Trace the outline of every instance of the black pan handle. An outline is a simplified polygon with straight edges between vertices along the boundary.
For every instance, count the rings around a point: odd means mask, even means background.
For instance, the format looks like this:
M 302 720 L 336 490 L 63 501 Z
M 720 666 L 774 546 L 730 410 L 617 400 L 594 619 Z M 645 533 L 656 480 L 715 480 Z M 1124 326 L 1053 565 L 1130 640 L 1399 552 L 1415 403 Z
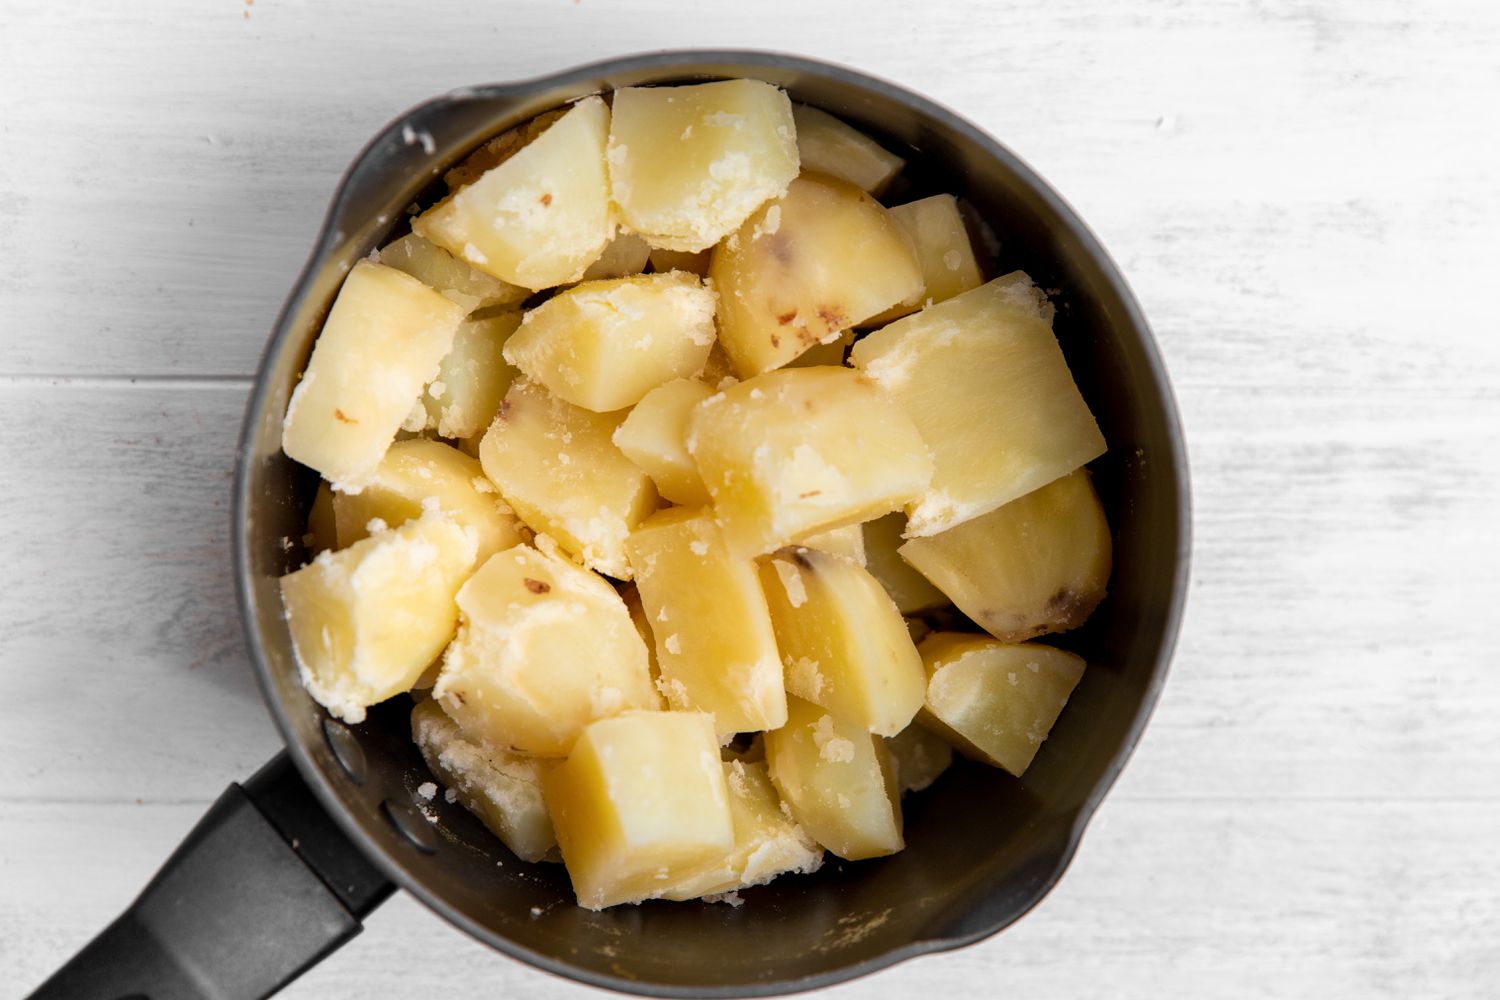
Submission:
M 392 894 L 393 886 L 346 837 L 308 789 L 283 750 L 243 785 L 231 783 L 130 907 L 32 995 L 32 1000 L 243 1000 L 270 996 L 360 932 L 361 919 Z

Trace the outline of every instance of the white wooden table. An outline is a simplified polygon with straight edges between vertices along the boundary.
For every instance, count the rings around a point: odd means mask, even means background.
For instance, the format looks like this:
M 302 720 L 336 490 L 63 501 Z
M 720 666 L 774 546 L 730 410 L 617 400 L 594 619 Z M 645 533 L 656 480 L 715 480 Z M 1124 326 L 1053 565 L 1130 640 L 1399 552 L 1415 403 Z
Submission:
M 229 571 L 229 491 L 234 440 L 254 363 L 341 169 L 378 125 L 429 94 L 629 51 L 694 45 L 790 49 L 868 69 L 925 92 L 980 122 L 1055 182 L 1115 253 L 1153 321 L 1183 408 L 1195 480 L 1196 563 L 1181 652 L 1147 737 L 1059 888 L 1015 929 L 966 951 L 916 961 L 830 992 L 843 997 L 1492 997 L 1500 976 L 1500 482 L 1500 184 L 1500 6 L 1489 0 L 927 2 L 881 12 L 865 0 L 763 0 L 754 4 L 517 0 L 502 4 L 213 0 L 82 4 L 9 0 L 0 9 L 0 629 L 0 994 L 21 995 L 120 911 L 227 781 L 246 776 L 278 747 L 243 654 Z M 403 896 L 373 915 L 362 937 L 288 990 L 288 997 L 582 997 L 591 993 L 488 952 Z

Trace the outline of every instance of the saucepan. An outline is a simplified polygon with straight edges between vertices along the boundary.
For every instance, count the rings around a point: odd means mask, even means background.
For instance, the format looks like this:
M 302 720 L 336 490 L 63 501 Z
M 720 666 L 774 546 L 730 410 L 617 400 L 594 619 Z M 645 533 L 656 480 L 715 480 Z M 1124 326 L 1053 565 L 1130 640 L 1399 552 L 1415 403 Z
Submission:
M 276 323 L 251 394 L 239 451 L 234 510 L 235 568 L 251 663 L 287 749 L 248 781 L 230 785 L 134 904 L 35 995 L 73 1000 L 268 996 L 358 932 L 362 918 L 399 886 L 469 935 L 538 969 L 617 991 L 663 997 L 742 997 L 784 994 L 844 981 L 922 954 L 957 948 L 996 934 L 1035 906 L 1063 874 L 1094 811 L 1136 745 L 1164 679 L 1184 604 L 1188 575 L 1188 482 L 1182 436 L 1166 374 L 1141 309 L 1102 246 L 1061 198 L 1006 147 L 951 111 L 888 82 L 856 71 L 793 56 L 745 51 L 683 51 L 615 59 L 528 81 L 463 89 L 416 107 L 387 126 L 360 153 L 341 182 L 310 257 Z M 1001 271 L 1024 267 L 1055 298 L 1057 337 L 1110 446 L 1093 470 L 1116 540 L 1111 593 L 1086 625 L 1060 639 L 1090 664 L 1068 707 L 1023 780 L 964 761 L 906 804 L 906 851 L 877 861 L 830 862 L 813 876 L 788 877 L 743 893 L 741 905 L 652 902 L 595 912 L 576 907 L 562 866 L 522 864 L 459 805 L 417 796 L 429 776 L 409 734 L 409 699 L 397 697 L 351 727 L 329 717 L 299 684 L 276 578 L 305 561 L 302 539 L 317 478 L 280 453 L 280 433 L 287 400 L 344 274 L 401 226 L 407 206 L 433 199 L 441 173 L 491 135 L 578 97 L 619 87 L 740 77 L 762 78 L 864 130 L 905 156 L 911 195 L 950 191 L 971 203 L 996 234 Z

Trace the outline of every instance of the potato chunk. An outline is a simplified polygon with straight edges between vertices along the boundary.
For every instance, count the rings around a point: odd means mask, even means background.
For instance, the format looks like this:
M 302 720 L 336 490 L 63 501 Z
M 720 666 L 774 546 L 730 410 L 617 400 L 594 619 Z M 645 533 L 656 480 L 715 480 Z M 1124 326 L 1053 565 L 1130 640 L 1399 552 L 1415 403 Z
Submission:
M 702 382 L 684 378 L 668 382 L 648 392 L 630 412 L 614 433 L 612 440 L 628 458 L 649 475 L 661 496 L 672 503 L 690 506 L 707 506 L 710 502 L 710 497 L 694 462 L 686 447 L 686 437 L 689 419 L 694 408 L 715 391 Z
M 820 173 L 842 179 L 878 197 L 904 165 L 903 159 L 885 149 L 868 136 L 830 114 L 813 107 L 799 104 L 792 106 L 801 168 L 803 172 Z
M 504 345 L 504 358 L 560 398 L 593 411 L 606 412 L 632 406 L 654 388 L 672 379 L 697 374 L 703 367 L 715 337 L 714 319 L 715 295 L 695 276 L 682 272 L 579 283 L 526 314 L 519 328 Z
M 839 367 L 843 365 L 847 349 L 855 340 L 855 331 L 851 329 L 845 331 L 836 338 L 826 343 L 819 343 L 809 348 L 788 363 L 785 367 L 811 367 L 824 366 Z
M 728 854 L 735 846 L 733 821 L 711 716 L 691 712 L 633 712 L 593 723 L 582 733 L 567 760 L 544 777 L 545 796 L 579 905 L 592 909 L 659 896 L 671 888 L 675 880 Z
M 788 872 L 811 873 L 822 865 L 823 851 L 781 808 L 780 800 L 769 778 L 766 764 L 734 760 L 723 763 L 734 833 L 734 844 L 729 854 L 700 871 L 679 879 L 661 897 L 673 900 L 684 900 L 760 885 Z
M 319 335 L 303 376 L 290 398 L 283 428 L 283 449 L 289 457 L 318 471 L 338 489 L 355 492 L 378 464 L 426 385 L 436 374 L 442 357 L 448 353 L 465 310 L 414 278 L 381 264 L 359 261 L 346 278 Z
M 907 237 L 886 210 L 870 196 L 847 182 L 819 175 L 804 175 L 792 183 L 784 196 L 752 215 L 739 230 L 714 251 L 709 273 L 720 296 L 719 338 L 742 378 L 785 365 L 817 343 L 834 340 L 842 331 L 922 291 L 922 274 Z
M 653 247 L 690 252 L 705 250 L 733 231 L 764 202 L 781 195 L 798 172 L 797 146 L 790 102 L 781 90 L 756 80 L 732 80 L 698 85 L 623 89 L 614 92 L 608 156 L 612 196 L 626 227 L 642 235 Z
M 930 536 L 990 511 L 1084 465 L 1105 452 L 1105 442 L 1073 379 L 1051 328 L 1051 306 L 1023 273 L 1014 272 L 878 330 L 856 343 L 850 360 L 897 399 L 932 450 L 936 470 L 923 496 L 908 506 L 907 537 Z
M 983 277 L 956 199 L 952 195 L 942 194 L 890 208 L 891 215 L 911 238 L 922 271 L 924 287 L 920 293 L 892 307 L 869 321 L 871 325 L 881 325 L 911 313 L 924 306 L 943 301 L 983 284 Z
M 780 726 L 786 717 L 782 670 L 766 602 L 753 561 L 730 554 L 711 514 L 681 507 L 658 513 L 632 533 L 626 545 L 647 620 L 654 636 L 661 688 L 672 709 L 692 709 L 713 713 L 720 734 L 763 730 Z
M 657 507 L 657 494 L 646 474 L 627 458 L 610 440 L 624 414 L 597 414 L 551 396 L 541 385 L 522 379 L 510 386 L 497 418 L 480 442 L 480 461 L 487 476 L 498 486 L 504 499 L 533 531 L 550 534 L 563 548 L 600 572 L 623 580 L 631 574 L 624 550 L 625 536 Z
M 909 540 L 900 549 L 900 556 L 940 587 L 958 608 L 1002 642 L 1019 642 L 1043 634 L 1065 631 L 1083 623 L 1103 599 L 1111 565 L 1111 540 L 1108 524 L 1087 470 L 1080 469 L 1005 505 L 934 536 Z
M 1070 652 L 1035 644 L 1008 645 L 986 636 L 941 632 L 928 635 L 919 648 L 928 676 L 926 700 L 921 723 L 944 737 L 965 753 L 1002 768 L 1018 777 L 1024 774 L 1060 714 L 1084 671 L 1085 661 Z
M 468 313 L 499 306 L 520 304 L 531 292 L 475 269 L 443 248 L 415 234 L 408 234 L 381 249 L 378 255 L 379 262 L 408 274 L 426 284 L 460 306 Z
M 503 360 L 502 347 L 520 323 L 522 314 L 517 311 L 481 318 L 467 318 L 460 324 L 449 352 L 441 361 L 437 375 L 426 387 L 421 398 L 424 413 L 421 426 L 406 425 L 405 430 L 434 431 L 445 438 L 466 439 L 482 432 L 493 420 L 508 387 L 519 373 Z
M 584 281 L 606 280 L 639 274 L 645 270 L 651 254 L 651 247 L 640 236 L 630 233 L 621 233 L 614 238 L 596 261 L 587 268 L 582 277 Z
M 898 609 L 876 579 L 852 560 L 808 548 L 791 546 L 765 559 L 761 566 L 762 585 L 770 608 L 777 646 L 785 668 L 786 691 L 826 709 L 844 721 L 888 737 L 904 729 L 922 706 L 925 684 L 922 663 Z
M 691 416 L 687 443 L 714 503 L 714 512 L 733 554 L 743 557 L 761 555 L 805 536 L 884 514 L 921 495 L 933 468 L 926 447 L 906 414 L 871 381 L 843 368 L 800 368 L 769 373 L 732 386 L 699 404 Z
M 882 739 L 854 723 L 836 719 L 820 707 L 794 697 L 788 699 L 788 724 L 765 735 L 765 749 L 770 778 L 795 819 L 813 839 L 840 857 L 851 860 L 888 855 L 903 849 L 902 818 L 891 757 Z
M 508 748 L 535 755 L 564 756 L 586 723 L 631 709 L 654 709 L 660 706 L 649 675 L 647 651 L 619 594 L 601 577 L 564 559 L 523 545 L 492 556 L 456 595 L 461 615 L 458 633 L 448 649 L 433 693 L 468 738 L 492 748 Z
M 900 733 L 885 740 L 894 762 L 897 786 L 902 793 L 920 791 L 930 786 L 951 764 L 953 757 L 951 744 L 914 722 Z
M 851 524 L 804 537 L 799 544 L 805 547 L 844 557 L 862 567 L 866 565 L 863 531 L 861 524 Z
M 882 584 L 903 614 L 908 615 L 944 606 L 950 603 L 946 595 L 898 555 L 899 547 L 904 543 L 903 534 L 906 522 L 905 516 L 897 512 L 863 524 L 863 532 L 867 567 Z
M 418 517 L 430 507 L 446 515 L 461 526 L 472 529 L 477 545 L 476 566 L 497 552 L 521 543 L 520 524 L 502 503 L 495 487 L 485 478 L 478 462 L 445 443 L 422 439 L 413 439 L 394 443 L 360 494 L 334 494 L 333 507 L 338 544 L 342 549 L 371 534 L 370 523 L 377 520 L 376 529 L 398 526 Z
M 325 552 L 306 566 L 280 578 L 280 590 L 302 680 L 309 693 L 337 717 L 352 723 L 363 721 L 367 707 L 409 689 L 453 636 L 458 614 L 454 596 L 475 564 L 475 534 L 434 511 L 337 552 Z
M 599 257 L 614 234 L 604 156 L 611 114 L 599 96 L 582 99 L 532 141 L 413 221 L 413 231 L 486 273 L 523 288 L 538 290 L 576 279 Z
M 542 861 L 557 843 L 542 793 L 542 777 L 552 761 L 486 748 L 464 738 L 457 724 L 444 712 L 438 703 L 429 699 L 416 704 L 411 717 L 412 735 L 430 771 L 446 787 L 452 789 L 460 802 L 523 861 Z

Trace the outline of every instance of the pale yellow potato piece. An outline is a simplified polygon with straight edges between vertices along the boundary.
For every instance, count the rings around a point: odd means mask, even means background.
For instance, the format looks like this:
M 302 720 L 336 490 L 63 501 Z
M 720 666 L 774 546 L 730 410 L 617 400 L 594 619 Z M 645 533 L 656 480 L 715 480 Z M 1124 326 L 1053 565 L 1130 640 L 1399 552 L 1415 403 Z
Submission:
M 885 740 L 894 762 L 897 786 L 902 793 L 921 791 L 930 786 L 952 763 L 954 749 L 944 739 L 914 722 L 900 733 Z
M 714 503 L 714 511 L 732 553 L 745 557 L 760 555 L 806 536 L 882 515 L 921 495 L 932 472 L 931 458 L 912 421 L 877 385 L 850 369 L 824 367 L 779 370 L 736 384 L 700 403 L 691 416 L 687 444 Z
M 394 443 L 359 494 L 335 493 L 332 503 L 339 549 L 370 535 L 373 520 L 377 531 L 385 527 L 396 527 L 418 517 L 428 508 L 444 513 L 461 526 L 472 529 L 477 545 L 476 566 L 497 552 L 521 543 L 520 524 L 501 500 L 497 489 L 485 478 L 478 462 L 445 443 L 418 438 Z
M 495 307 L 518 304 L 531 294 L 527 289 L 511 284 L 476 269 L 432 242 L 414 234 L 409 234 L 380 249 L 378 256 L 379 262 L 415 277 L 460 306 L 468 313 Z
M 620 596 L 605 579 L 566 560 L 523 545 L 492 556 L 458 592 L 459 629 L 446 653 L 433 694 L 469 739 L 484 745 L 544 756 L 565 756 L 585 724 L 631 709 L 654 710 L 660 703 L 651 683 L 646 649 Z
M 604 156 L 610 118 L 609 109 L 600 97 L 584 98 L 521 149 L 414 220 L 411 229 L 481 271 L 527 289 L 540 289 L 579 279 L 613 238 L 614 228 Z
M 727 788 L 711 716 L 693 712 L 633 712 L 593 723 L 583 731 L 567 760 L 553 768 L 544 778 L 545 796 L 578 903 L 591 910 L 661 896 L 680 878 L 726 856 L 736 844 Z
M 685 271 L 703 277 L 707 275 L 711 254 L 711 249 L 695 252 L 675 251 L 652 247 L 649 258 L 653 271 L 663 273 L 675 270 Z
M 1106 451 L 1104 438 L 1077 388 L 1051 328 L 1051 305 L 1022 272 L 1014 272 L 880 329 L 855 343 L 851 362 L 892 394 L 917 426 L 932 451 L 936 471 L 921 498 L 908 505 L 907 537 L 931 536 L 990 511 L 1084 465 Z
M 606 247 L 598 259 L 588 267 L 582 276 L 584 281 L 613 279 L 638 274 L 645 270 L 652 252 L 649 244 L 641 237 L 632 233 L 619 233 Z
M 698 85 L 621 89 L 614 92 L 608 156 L 612 196 L 624 225 L 658 248 L 690 252 L 705 250 L 733 231 L 764 202 L 781 195 L 798 172 L 797 146 L 790 102 L 781 90 L 758 80 L 731 80 Z
M 855 340 L 855 331 L 851 329 L 845 331 L 835 339 L 825 343 L 816 344 L 787 363 L 784 367 L 808 367 L 827 366 L 838 367 L 843 365 L 846 350 Z
M 920 723 L 941 735 L 967 754 L 1022 777 L 1049 733 L 1086 668 L 1083 659 L 1069 652 L 1037 644 L 1007 645 L 987 636 L 939 632 L 926 636 L 919 648 L 928 677 L 926 700 Z
M 502 346 L 520 324 L 522 315 L 518 310 L 485 317 L 469 317 L 460 324 L 450 351 L 441 361 L 437 375 L 425 388 L 421 398 L 423 410 L 421 425 L 415 426 L 409 421 L 405 430 L 433 431 L 446 438 L 465 439 L 480 433 L 493 421 L 506 391 L 519 372 L 503 360 Z
M 701 372 L 715 337 L 715 296 L 697 277 L 681 271 L 583 283 L 564 291 L 528 313 L 503 348 L 504 359 L 566 401 L 596 412 L 609 412 L 634 405 L 651 390 L 668 381 Z
M 922 663 L 898 609 L 877 580 L 856 563 L 840 556 L 803 547 L 791 547 L 766 558 L 761 565 L 761 578 L 785 672 L 787 693 L 821 706 L 846 722 L 887 737 L 904 730 L 922 706 L 925 684 Z
M 782 671 L 769 613 L 753 561 L 730 554 L 710 513 L 675 507 L 657 514 L 633 532 L 626 544 L 634 577 L 655 643 L 661 690 L 673 710 L 690 709 L 713 713 L 720 734 L 765 730 L 781 725 L 787 716 Z
M 874 140 L 827 112 L 806 105 L 796 104 L 793 109 L 801 171 L 826 174 L 845 180 L 878 197 L 904 165 L 904 159 L 887 150 Z
M 379 463 L 428 382 L 436 375 L 442 357 L 448 353 L 465 310 L 413 277 L 381 264 L 360 260 L 346 278 L 319 335 L 302 378 L 291 395 L 284 422 L 282 444 L 287 456 L 318 471 L 337 489 L 356 492 Z
M 431 773 L 445 787 L 453 790 L 459 802 L 470 811 L 518 857 L 529 862 L 543 861 L 556 845 L 556 837 L 543 799 L 542 776 L 553 762 L 484 747 L 465 738 L 458 726 L 434 700 L 427 699 L 416 704 L 411 717 L 412 735 Z
M 765 749 L 770 778 L 796 821 L 817 842 L 836 855 L 851 860 L 888 855 L 903 849 L 902 817 L 892 760 L 883 739 L 848 721 L 840 721 L 820 707 L 792 696 L 788 701 L 787 725 L 765 734 Z
M 324 551 L 333 550 L 339 548 L 334 509 L 334 496 L 330 485 L 325 481 L 320 481 L 310 509 L 308 521 L 308 530 L 303 539 L 309 555 L 314 557 Z
M 852 561 L 862 567 L 866 565 L 866 559 L 862 524 L 851 524 L 804 537 L 799 544 L 805 547 L 841 556 Z
M 736 760 L 723 763 L 734 833 L 734 844 L 728 855 L 699 871 L 678 879 L 661 897 L 673 900 L 685 900 L 764 884 L 785 873 L 810 873 L 822 866 L 823 850 L 782 810 L 780 800 L 769 778 L 765 764 Z
M 901 557 L 941 588 L 957 607 L 995 637 L 1006 642 L 1020 642 L 1039 635 L 1065 631 L 1083 624 L 1104 597 L 1111 566 L 1111 538 L 1104 511 L 1086 470 L 1080 469 L 1024 496 L 937 535 L 909 540 L 899 549 Z
M 707 506 L 711 499 L 685 443 L 690 415 L 697 405 L 713 394 L 714 390 L 700 381 L 684 378 L 664 383 L 646 394 L 632 409 L 614 433 L 612 440 L 627 457 L 649 475 L 661 496 L 672 503 L 690 506 Z
M 510 386 L 497 418 L 479 444 L 480 460 L 487 477 L 498 486 L 504 499 L 532 530 L 550 535 L 567 551 L 592 568 L 618 579 L 631 578 L 623 544 L 630 531 L 657 508 L 657 494 L 649 478 L 616 447 L 611 439 L 625 414 L 598 414 L 554 397 L 538 384 L 522 379 Z
M 922 271 L 924 286 L 922 291 L 868 321 L 870 325 L 879 326 L 911 313 L 924 306 L 943 301 L 982 285 L 983 276 L 956 200 L 952 195 L 941 194 L 891 208 L 890 214 L 911 238 Z
M 893 513 L 868 522 L 862 526 L 867 567 L 882 584 L 903 614 L 908 615 L 944 606 L 950 603 L 948 597 L 925 577 L 899 556 L 898 551 L 904 541 L 903 534 L 907 519 L 900 513 Z
M 302 681 L 309 693 L 335 716 L 353 724 L 364 720 L 367 707 L 409 689 L 453 636 L 458 614 L 454 597 L 475 564 L 475 534 L 435 511 L 335 552 L 327 551 L 305 566 L 280 578 L 280 591 Z
M 812 173 L 795 179 L 784 196 L 760 210 L 713 252 L 709 273 L 719 295 L 719 339 L 742 378 L 780 367 L 820 342 L 831 341 L 848 328 L 922 291 L 921 271 L 908 238 L 886 210 L 869 195 L 848 182 Z

